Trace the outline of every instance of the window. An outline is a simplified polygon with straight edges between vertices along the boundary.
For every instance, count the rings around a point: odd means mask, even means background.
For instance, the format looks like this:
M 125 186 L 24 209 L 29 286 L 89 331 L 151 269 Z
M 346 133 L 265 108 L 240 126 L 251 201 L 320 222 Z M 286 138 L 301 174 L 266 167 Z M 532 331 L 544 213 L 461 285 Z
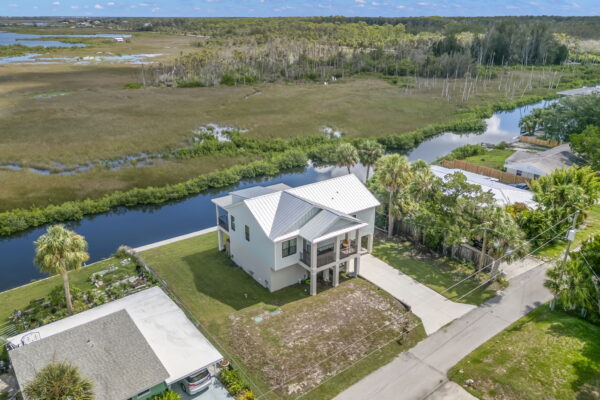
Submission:
M 142 392 L 138 393 L 136 397 L 141 398 L 139 397 L 143 397 L 149 394 L 150 393 L 150 389 L 148 389 Z
M 246 224 L 245 227 L 245 239 L 248 241 L 250 241 L 250 230 L 248 226 Z
M 540 175 L 536 174 L 534 174 L 534 179 L 539 179 L 540 177 Z
M 286 257 L 295 254 L 297 251 L 297 239 L 295 238 L 293 239 L 282 242 L 282 257 Z
M 231 223 L 230 221 L 230 226 L 232 231 L 235 231 L 235 218 L 232 214 L 230 217 Z
M 522 171 L 521 170 L 517 170 L 516 173 L 517 176 L 522 176 Z

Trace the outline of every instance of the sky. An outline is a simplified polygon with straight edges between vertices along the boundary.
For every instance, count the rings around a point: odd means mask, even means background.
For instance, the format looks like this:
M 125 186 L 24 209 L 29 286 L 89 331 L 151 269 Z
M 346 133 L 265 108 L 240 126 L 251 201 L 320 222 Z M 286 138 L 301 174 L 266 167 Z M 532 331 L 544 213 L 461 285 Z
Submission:
M 350 16 L 378 16 L 391 17 L 414 16 L 484 16 L 507 15 L 580 15 L 585 16 L 600 15 L 600 0 L 413 0 L 135 0 L 0 0 L 0 16 L 108 16 L 133 17 L 169 17 L 173 16 L 196 17 L 229 17 L 240 16 L 251 17 L 339 15 Z

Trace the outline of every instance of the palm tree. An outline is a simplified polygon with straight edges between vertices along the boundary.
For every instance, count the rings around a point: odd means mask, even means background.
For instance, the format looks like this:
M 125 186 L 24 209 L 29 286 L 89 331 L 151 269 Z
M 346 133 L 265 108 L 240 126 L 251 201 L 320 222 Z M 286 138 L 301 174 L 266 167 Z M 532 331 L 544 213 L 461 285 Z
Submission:
M 62 276 L 66 302 L 69 313 L 72 313 L 73 309 L 69 286 L 68 271 L 80 269 L 82 264 L 90 258 L 87 252 L 87 243 L 84 237 L 66 229 L 63 225 L 53 225 L 47 229 L 46 233 L 38 238 L 35 242 L 36 248 L 36 252 L 34 261 L 38 266 L 41 272 L 53 275 L 59 274 Z
M 93 400 L 95 397 L 93 391 L 93 384 L 90 380 L 82 378 L 77 367 L 64 362 L 56 362 L 47 365 L 37 373 L 34 379 L 25 387 L 24 392 L 27 398 L 34 400 Z
M 358 153 L 360 158 L 360 162 L 367 167 L 366 176 L 365 181 L 368 180 L 371 166 L 373 166 L 377 161 L 380 158 L 384 155 L 384 147 L 380 144 L 373 140 L 365 140 L 358 149 Z
M 338 146 L 337 151 L 337 161 L 339 166 L 347 166 L 349 175 L 351 173 L 351 169 L 355 164 L 359 162 L 359 157 L 357 149 L 353 145 L 349 143 L 343 143 Z
M 528 135 L 532 135 L 536 132 L 537 125 L 536 121 L 529 115 L 527 115 L 520 120 L 519 125 L 522 131 L 526 132 Z
M 395 206 L 395 200 L 399 190 L 410 183 L 413 172 L 411 166 L 406 157 L 398 154 L 393 154 L 382 157 L 378 160 L 376 177 L 377 181 L 388 193 L 388 238 L 392 236 L 394 220 L 394 215 L 399 212 Z

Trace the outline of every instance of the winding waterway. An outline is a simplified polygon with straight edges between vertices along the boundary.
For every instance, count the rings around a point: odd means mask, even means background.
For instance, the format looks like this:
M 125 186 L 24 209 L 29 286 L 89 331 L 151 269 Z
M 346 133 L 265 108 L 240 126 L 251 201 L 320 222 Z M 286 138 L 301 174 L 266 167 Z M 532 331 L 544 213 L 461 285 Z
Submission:
M 275 177 L 256 180 L 242 181 L 238 185 L 222 190 L 207 192 L 179 201 L 150 207 L 119 208 L 108 213 L 86 217 L 80 221 L 65 224 L 85 236 L 89 244 L 90 262 L 98 261 L 111 255 L 121 244 L 136 247 L 206 228 L 215 225 L 214 208 L 210 200 L 223 195 L 229 191 L 248 187 L 259 183 L 267 185 L 278 183 L 284 183 L 293 187 L 326 179 L 348 173 L 345 168 L 328 167 L 318 168 L 311 166 L 299 171 L 285 173 Z M 487 120 L 487 130 L 480 134 L 461 134 L 445 133 L 424 142 L 407 154 L 411 161 L 421 159 L 431 162 L 462 145 L 484 143 L 496 144 L 502 141 L 510 141 L 519 135 L 518 120 L 534 108 L 547 106 L 548 101 L 519 108 L 509 112 L 498 112 Z M 0 239 L 0 291 L 16 287 L 46 276 L 40 273 L 33 264 L 34 250 L 33 242 L 47 229 L 43 226 Z M 358 166 L 352 171 L 364 180 L 364 168 Z

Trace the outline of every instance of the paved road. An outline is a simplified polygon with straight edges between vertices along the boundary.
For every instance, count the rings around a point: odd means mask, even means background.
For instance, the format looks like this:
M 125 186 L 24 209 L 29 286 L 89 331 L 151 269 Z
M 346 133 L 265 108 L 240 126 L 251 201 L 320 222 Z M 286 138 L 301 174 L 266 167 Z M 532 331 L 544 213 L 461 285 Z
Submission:
M 411 311 L 421 319 L 427 335 L 431 335 L 447 324 L 473 310 L 477 306 L 453 302 L 402 272 L 370 254 L 361 256 L 361 266 L 359 275 L 389 293 L 402 302 L 411 306 Z
M 369 375 L 337 396 L 337 400 L 361 400 L 365 399 L 392 400 L 411 400 L 434 399 L 434 393 L 448 382 L 446 375 L 449 369 L 475 349 L 530 311 L 551 299 L 551 294 L 543 285 L 548 264 L 543 264 L 514 278 L 504 293 L 465 315 L 451 324 L 423 340 L 412 349 L 403 353 L 392 362 Z

